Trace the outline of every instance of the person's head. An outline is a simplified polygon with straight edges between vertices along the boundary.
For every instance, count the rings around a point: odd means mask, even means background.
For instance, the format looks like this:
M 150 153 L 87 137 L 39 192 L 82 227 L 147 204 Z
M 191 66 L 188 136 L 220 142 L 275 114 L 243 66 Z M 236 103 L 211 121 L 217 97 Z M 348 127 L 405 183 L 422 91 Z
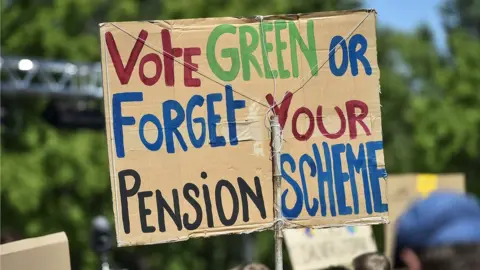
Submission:
M 387 257 L 381 254 L 377 253 L 367 253 L 356 257 L 352 262 L 354 270 L 392 270 L 390 262 Z
M 475 270 L 480 269 L 480 244 L 454 244 L 452 245 L 448 245 L 433 247 L 429 247 L 421 249 L 406 249 L 402 250 L 400 256 L 403 261 L 410 270 Z
M 469 195 L 447 192 L 434 192 L 428 198 L 415 202 L 399 219 L 397 223 L 396 250 L 395 267 L 407 266 L 410 270 L 455 270 L 459 269 L 469 270 L 480 269 L 480 205 L 477 199 Z

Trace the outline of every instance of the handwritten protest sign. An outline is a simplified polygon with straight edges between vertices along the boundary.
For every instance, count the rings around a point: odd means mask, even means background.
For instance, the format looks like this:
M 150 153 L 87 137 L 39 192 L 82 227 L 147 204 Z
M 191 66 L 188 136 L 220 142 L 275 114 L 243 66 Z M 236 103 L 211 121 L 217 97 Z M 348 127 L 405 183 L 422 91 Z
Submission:
M 439 190 L 446 190 L 464 193 L 465 191 L 465 176 L 462 174 L 407 174 L 403 175 L 389 175 L 388 180 L 388 194 L 390 210 L 389 213 L 390 224 L 386 224 L 384 228 L 385 236 L 385 254 L 393 259 L 395 248 L 396 222 L 403 212 L 407 210 L 410 204 L 417 200 L 428 196 L 432 191 Z
M 290 225 L 324 226 L 351 223 L 384 223 L 388 213 L 382 140 L 379 95 L 379 72 L 376 54 L 375 12 L 365 11 L 336 12 L 247 18 L 218 18 L 136 22 L 105 23 L 101 25 L 101 39 L 105 108 L 113 200 L 119 246 L 158 243 L 230 233 L 248 232 L 270 228 L 274 222 L 270 130 L 265 126 L 270 111 L 278 114 L 283 136 L 281 167 L 283 180 L 281 208 Z
M 372 234 L 372 230 L 370 226 L 348 226 L 350 227 L 322 229 L 311 229 L 307 228 L 299 229 L 289 229 L 284 231 L 284 235 L 290 258 L 293 269 L 298 270 L 306 270 L 323 269 L 332 266 L 351 266 L 352 260 L 363 253 L 376 252 L 377 248 Z

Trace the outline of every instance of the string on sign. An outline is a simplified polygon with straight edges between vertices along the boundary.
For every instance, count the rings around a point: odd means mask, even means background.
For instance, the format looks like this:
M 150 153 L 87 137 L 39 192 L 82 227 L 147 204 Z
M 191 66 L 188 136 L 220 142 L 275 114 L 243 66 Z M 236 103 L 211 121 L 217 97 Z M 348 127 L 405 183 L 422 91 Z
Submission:
M 158 49 L 146 42 L 146 40 L 139 37 L 136 37 L 124 29 L 114 23 L 109 23 L 124 33 L 128 35 L 134 39 L 143 42 L 146 46 L 155 51 L 174 60 L 177 63 L 190 69 L 194 72 L 207 79 L 223 87 L 225 87 L 227 84 L 219 81 L 199 71 L 199 69 L 189 63 L 179 60 L 173 55 L 168 52 L 163 51 L 162 49 Z M 232 91 L 250 100 L 263 106 L 268 108 L 268 105 L 253 98 L 243 93 L 238 90 L 232 85 Z
M 276 105 L 274 101 L 271 106 L 269 106 L 265 114 L 264 121 L 264 125 L 269 132 L 268 133 L 268 134 L 272 134 L 272 129 L 270 125 L 269 124 L 269 119 L 270 119 L 272 115 L 276 115 L 274 109 Z M 259 21 L 260 27 L 260 36 L 264 36 L 266 38 L 263 26 L 264 19 L 265 17 L 261 15 L 258 15 L 254 18 Z M 277 81 L 273 73 L 273 70 L 270 69 L 270 73 L 272 78 L 273 78 L 273 96 L 275 100 L 276 95 L 277 85 Z M 265 42 L 261 41 L 263 53 L 265 53 L 268 66 L 271 66 L 269 54 L 267 52 L 266 46 Z M 279 151 L 281 151 L 283 144 L 283 133 L 281 129 L 280 130 L 280 147 Z M 273 156 L 275 153 L 272 152 L 270 156 L 270 160 L 272 160 Z M 286 94 L 285 92 L 284 97 L 285 99 Z
M 305 87 L 305 86 L 319 71 L 335 54 L 333 53 L 336 52 L 340 47 L 340 43 L 344 42 L 350 38 L 355 32 L 365 21 L 374 11 L 373 9 L 369 9 L 368 11 L 367 9 L 367 14 L 349 33 L 346 38 L 342 37 L 342 40 L 333 48 L 329 51 L 328 56 L 322 63 L 319 67 L 319 64 L 315 65 L 310 71 L 311 75 L 302 77 L 301 81 L 305 80 L 308 76 L 308 79 L 304 82 L 292 92 L 292 96 L 293 95 Z M 278 105 L 282 104 L 284 100 L 282 100 Z

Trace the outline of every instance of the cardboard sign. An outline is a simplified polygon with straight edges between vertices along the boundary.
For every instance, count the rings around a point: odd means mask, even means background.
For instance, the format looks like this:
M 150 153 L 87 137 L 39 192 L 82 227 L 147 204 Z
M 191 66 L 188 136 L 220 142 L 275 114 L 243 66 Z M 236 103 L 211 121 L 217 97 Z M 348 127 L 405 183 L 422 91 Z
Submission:
M 293 269 L 298 270 L 306 270 L 323 269 L 332 266 L 351 266 L 352 260 L 363 253 L 376 252 L 377 248 L 372 234 L 372 230 L 370 226 L 347 226 L 349 227 L 322 229 L 308 229 L 310 228 L 284 230 L 284 235 Z
M 70 260 L 68 240 L 65 232 L 58 233 L 35 238 L 31 238 L 5 244 L 0 246 L 0 251 L 1 255 L 0 260 L 0 269 L 5 270 L 29 270 L 33 269 L 38 270 L 70 270 Z
M 389 212 L 390 224 L 385 225 L 385 253 L 391 260 L 393 258 L 395 250 L 396 222 L 403 212 L 407 210 L 410 204 L 416 200 L 428 196 L 429 193 L 435 190 L 449 190 L 464 193 L 466 189 L 465 186 L 465 176 L 462 174 L 407 174 L 403 175 L 388 175 L 388 184 Z
M 270 228 L 274 221 L 270 131 L 266 126 L 269 110 L 279 115 L 283 139 L 281 169 L 284 182 L 282 186 L 282 214 L 290 220 L 289 226 L 318 226 L 385 222 L 388 213 L 382 140 L 379 92 L 379 73 L 376 52 L 375 12 L 366 10 L 247 18 L 217 18 L 157 21 L 106 23 L 101 25 L 101 39 L 105 108 L 113 199 L 118 246 L 160 243 L 222 234 L 250 232 Z

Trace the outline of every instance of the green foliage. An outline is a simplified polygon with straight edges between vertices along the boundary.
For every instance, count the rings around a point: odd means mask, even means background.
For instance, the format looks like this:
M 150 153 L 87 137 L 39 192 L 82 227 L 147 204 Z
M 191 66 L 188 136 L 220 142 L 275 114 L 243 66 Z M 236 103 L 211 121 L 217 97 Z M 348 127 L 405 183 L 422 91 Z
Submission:
M 299 1 L 273 0 L 234 0 L 230 1 L 216 0 L 117 0 L 113 1 L 103 0 L 67 0 L 33 1 L 23 0 L 25 1 L 14 1 L 2 10 L 2 22 L 1 26 L 3 54 L 8 55 L 36 56 L 44 58 L 63 59 L 81 61 L 98 61 L 100 57 L 98 24 L 104 22 L 117 21 L 189 18 L 215 16 L 251 16 L 261 14 L 291 13 L 354 8 L 359 6 L 359 0 L 346 0 L 338 1 L 334 0 L 318 1 L 313 0 Z
M 447 0 L 442 7 L 442 12 L 444 16 L 445 20 L 445 24 L 448 30 L 455 29 L 459 26 L 468 32 L 468 33 L 477 37 L 480 37 L 480 0 Z

